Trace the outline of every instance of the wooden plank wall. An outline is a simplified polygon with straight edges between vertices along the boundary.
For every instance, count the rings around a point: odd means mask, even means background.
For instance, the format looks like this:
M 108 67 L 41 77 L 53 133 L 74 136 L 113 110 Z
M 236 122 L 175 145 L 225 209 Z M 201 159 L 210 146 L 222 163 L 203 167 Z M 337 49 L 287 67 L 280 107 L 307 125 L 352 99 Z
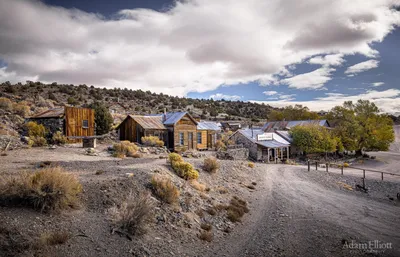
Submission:
M 209 148 L 208 147 L 207 134 L 207 130 L 197 130 L 197 132 L 201 133 L 201 137 L 202 139 L 201 144 L 197 143 L 197 148 L 197 149 L 201 150 Z M 197 142 L 197 138 L 196 141 Z
M 137 142 L 137 130 L 138 124 L 130 117 L 129 117 L 123 121 L 119 128 L 120 132 L 120 140 L 122 141 L 127 140 L 131 142 Z
M 189 137 L 189 133 L 193 133 L 193 139 L 192 141 L 193 149 L 197 149 L 197 126 L 186 114 L 181 120 L 177 122 L 177 123 L 174 127 L 174 150 L 180 149 L 183 147 L 190 150 L 188 141 Z M 179 134 L 180 132 L 184 133 L 184 145 L 182 146 L 180 145 Z
M 65 134 L 67 136 L 94 136 L 95 128 L 94 111 L 93 109 L 85 108 L 65 107 L 65 120 L 66 124 L 65 129 L 66 129 Z M 73 143 L 82 142 L 82 139 L 69 139 L 69 142 Z M 88 128 L 82 128 L 83 120 L 88 120 Z

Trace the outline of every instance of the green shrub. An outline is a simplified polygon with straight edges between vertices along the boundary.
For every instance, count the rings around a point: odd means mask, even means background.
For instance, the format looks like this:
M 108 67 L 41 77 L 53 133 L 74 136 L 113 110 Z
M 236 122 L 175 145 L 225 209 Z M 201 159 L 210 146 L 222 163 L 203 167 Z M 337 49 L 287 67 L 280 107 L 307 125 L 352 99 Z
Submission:
M 183 159 L 179 154 L 175 153 L 170 153 L 168 156 L 168 158 L 171 164 L 175 162 L 183 162 Z
M 198 171 L 196 171 L 190 163 L 184 162 L 174 162 L 172 165 L 173 168 L 177 175 L 187 180 L 196 179 L 199 177 Z
M 25 124 L 25 127 L 27 131 L 29 137 L 45 137 L 46 133 L 46 131 L 45 127 L 41 124 L 37 124 L 37 123 L 33 121 L 29 121 L 29 122 Z
M 119 143 L 115 143 L 113 146 L 114 153 L 113 154 L 114 157 L 123 158 L 127 156 L 128 157 L 134 157 L 137 152 L 138 148 L 135 144 L 128 141 L 122 141 Z
M 0 97 L 0 109 L 3 109 L 7 111 L 12 111 L 13 105 L 10 99 L 4 97 Z
M 164 142 L 157 137 L 155 136 L 148 136 L 146 137 L 142 137 L 141 140 L 144 145 L 149 146 L 156 146 L 160 147 L 164 146 Z
M 165 202 L 170 204 L 175 203 L 179 200 L 180 191 L 179 190 L 173 183 L 170 178 L 161 176 L 162 175 L 154 175 L 151 180 L 151 182 L 154 194 L 160 199 Z
M 14 113 L 23 117 L 27 116 L 29 114 L 30 110 L 30 108 L 25 101 L 22 101 L 18 103 L 14 103 L 12 108 Z
M 254 168 L 255 164 L 252 162 L 248 162 L 248 167 L 253 168 Z
M 0 179 L 0 204 L 3 205 L 10 206 L 19 205 L 31 207 L 43 211 L 51 211 L 64 209 L 72 207 L 77 207 L 79 202 L 78 195 L 82 190 L 82 187 L 76 177 L 66 172 L 61 167 L 48 167 L 32 173 L 25 172 L 13 177 Z
M 30 137 L 29 140 L 28 145 L 30 146 L 39 147 L 47 145 L 47 141 L 44 137 L 34 136 L 32 137 Z
M 217 172 L 217 171 L 220 167 L 220 165 L 216 158 L 212 157 L 211 157 L 204 159 L 203 169 L 208 172 L 213 173 Z
M 53 134 L 52 140 L 54 144 L 59 145 L 63 145 L 67 143 L 68 142 L 67 137 L 64 136 L 62 132 L 58 131 L 57 132 Z
M 349 167 L 350 166 L 349 163 L 345 163 L 344 162 L 343 167 Z

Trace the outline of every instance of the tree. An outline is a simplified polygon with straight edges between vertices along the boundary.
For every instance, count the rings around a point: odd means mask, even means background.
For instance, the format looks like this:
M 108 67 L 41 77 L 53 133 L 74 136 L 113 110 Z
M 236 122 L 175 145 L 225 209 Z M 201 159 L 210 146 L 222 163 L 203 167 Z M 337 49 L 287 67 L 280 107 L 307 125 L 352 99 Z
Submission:
M 335 127 L 334 131 L 336 135 L 341 141 L 345 150 L 355 150 L 357 155 L 361 155 L 363 150 L 373 150 L 386 151 L 389 149 L 390 143 L 394 141 L 393 120 L 385 114 L 380 114 L 379 109 L 375 104 L 367 100 L 359 100 L 355 103 L 348 101 L 341 106 L 337 106 L 332 109 L 328 115 L 328 119 L 330 119 Z
M 108 133 L 110 130 L 113 122 L 113 118 L 109 112 L 108 108 L 101 102 L 93 102 L 89 107 L 95 110 L 95 114 L 96 132 L 97 135 L 102 135 Z

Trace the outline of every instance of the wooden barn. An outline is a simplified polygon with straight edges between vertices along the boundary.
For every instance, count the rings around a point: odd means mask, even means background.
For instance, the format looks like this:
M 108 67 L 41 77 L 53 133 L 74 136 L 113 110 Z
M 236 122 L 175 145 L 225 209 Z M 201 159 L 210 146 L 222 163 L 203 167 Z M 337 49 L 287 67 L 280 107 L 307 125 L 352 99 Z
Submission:
M 27 119 L 27 121 L 34 121 L 39 124 L 43 124 L 49 132 L 50 136 L 58 131 L 62 131 L 65 136 L 70 137 L 91 136 L 95 136 L 95 127 L 94 110 L 87 108 L 66 107 L 62 108 L 58 108 L 50 109 L 35 115 Z M 68 138 L 69 142 L 73 143 L 83 141 L 81 139 Z
M 167 145 L 167 129 L 164 125 L 162 119 L 164 118 L 161 116 L 149 116 L 129 115 L 118 125 L 117 129 L 119 133 L 119 139 L 122 140 L 129 140 L 127 141 L 142 143 L 141 138 L 145 136 L 156 136 L 165 142 L 165 145 Z
M 197 127 L 197 148 L 198 150 L 202 150 L 211 149 L 215 147 L 215 142 L 216 144 L 218 134 L 221 132 L 221 128 L 216 122 L 208 121 L 199 121 Z
M 116 128 L 118 131 L 120 140 L 127 140 L 134 142 L 141 143 L 141 136 L 157 136 L 164 141 L 166 147 L 171 150 L 176 151 L 180 151 L 193 149 L 197 149 L 197 121 L 186 112 L 175 112 L 173 113 L 168 113 L 144 116 L 134 115 L 128 115 L 120 125 Z

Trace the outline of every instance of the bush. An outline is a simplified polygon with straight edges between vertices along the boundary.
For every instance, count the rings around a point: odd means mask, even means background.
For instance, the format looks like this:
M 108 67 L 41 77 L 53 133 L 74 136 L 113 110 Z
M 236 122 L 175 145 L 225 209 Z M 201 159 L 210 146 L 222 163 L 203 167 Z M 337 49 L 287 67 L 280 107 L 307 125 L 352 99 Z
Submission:
M 45 137 L 46 133 L 46 131 L 45 127 L 41 124 L 37 124 L 36 122 L 32 121 L 29 122 L 25 124 L 25 126 L 26 129 L 29 137 Z
M 218 149 L 222 149 L 225 150 L 226 148 L 226 147 L 225 143 L 221 140 L 217 140 L 215 144 L 215 147 L 218 151 Z
M 79 202 L 78 195 L 81 191 L 82 187 L 76 177 L 71 174 L 67 173 L 60 167 L 49 167 L 33 173 L 22 173 L 15 177 L 4 179 L 0 181 L 0 204 L 8 206 L 19 205 L 31 207 L 43 211 L 52 211 L 64 209 L 72 207 L 77 207 Z
M 208 172 L 213 173 L 217 172 L 217 171 L 220 167 L 220 165 L 216 158 L 212 157 L 208 158 L 207 158 L 204 160 L 203 169 Z
M 146 137 L 142 137 L 141 139 L 143 144 L 147 146 L 156 146 L 160 147 L 164 146 L 164 142 L 157 137 L 155 136 L 148 136 Z
M 110 130 L 113 122 L 113 118 L 108 109 L 103 103 L 98 102 L 94 102 L 88 107 L 95 110 L 95 114 L 96 134 L 98 135 L 102 135 L 108 133 Z
M 67 137 L 66 137 L 61 133 L 63 132 L 57 131 L 58 132 L 54 133 L 52 138 L 53 144 L 59 145 L 63 145 L 67 143 L 68 142 Z
M 235 222 L 241 221 L 241 219 L 244 214 L 249 212 L 249 210 L 245 201 L 235 196 L 231 199 L 231 200 L 230 204 L 227 209 L 227 217 L 230 221 Z
M 200 183 L 196 180 L 192 180 L 191 182 L 191 186 L 197 190 L 202 192 L 206 190 L 206 185 Z
M 174 162 L 172 166 L 177 175 L 187 180 L 197 179 L 199 176 L 198 170 L 197 172 L 190 163 L 184 162 Z
M 252 162 L 248 162 L 248 167 L 253 168 L 255 167 L 255 164 Z
M 344 162 L 343 167 L 349 167 L 350 166 L 349 163 L 345 163 Z
M 10 99 L 4 97 L 0 97 L 0 109 L 4 109 L 6 111 L 12 111 L 13 105 Z
M 120 229 L 127 231 L 130 235 L 135 235 L 144 233 L 147 225 L 151 218 L 152 213 L 153 209 L 153 203 L 150 198 L 148 194 L 144 193 L 140 194 L 136 197 L 131 193 L 127 198 L 121 205 L 120 207 L 115 207 L 111 209 L 114 224 Z
M 65 231 L 56 231 L 49 233 L 45 233 L 40 236 L 40 244 L 44 246 L 49 245 L 58 245 L 66 243 L 71 237 L 71 235 L 69 232 Z
M 161 176 L 159 175 L 154 175 L 151 180 L 151 182 L 154 194 L 163 201 L 170 204 L 175 203 L 179 200 L 180 191 L 179 190 L 172 182 L 170 178 Z
M 201 229 L 208 231 L 210 231 L 212 229 L 212 225 L 209 223 L 202 223 L 201 225 Z
M 80 103 L 73 97 L 68 97 L 67 102 L 68 104 L 73 105 L 77 105 Z
M 179 154 L 175 153 L 170 153 L 168 156 L 168 158 L 171 164 L 173 164 L 175 162 L 183 162 L 183 159 Z
M 113 146 L 114 153 L 113 154 L 114 157 L 123 158 L 126 156 L 130 157 L 134 157 L 137 152 L 138 148 L 135 144 L 128 141 L 122 141 L 119 143 L 115 143 Z
M 200 239 L 205 241 L 210 242 L 213 240 L 213 235 L 211 231 L 202 231 L 199 235 L 199 237 Z
M 29 146 L 39 147 L 47 145 L 47 141 L 44 137 L 40 137 L 36 136 L 34 137 L 30 137 L 28 143 Z
M 23 102 L 15 103 L 14 103 L 12 108 L 14 113 L 23 117 L 27 116 L 29 114 L 30 110 L 30 108 L 25 101 L 21 101 Z

